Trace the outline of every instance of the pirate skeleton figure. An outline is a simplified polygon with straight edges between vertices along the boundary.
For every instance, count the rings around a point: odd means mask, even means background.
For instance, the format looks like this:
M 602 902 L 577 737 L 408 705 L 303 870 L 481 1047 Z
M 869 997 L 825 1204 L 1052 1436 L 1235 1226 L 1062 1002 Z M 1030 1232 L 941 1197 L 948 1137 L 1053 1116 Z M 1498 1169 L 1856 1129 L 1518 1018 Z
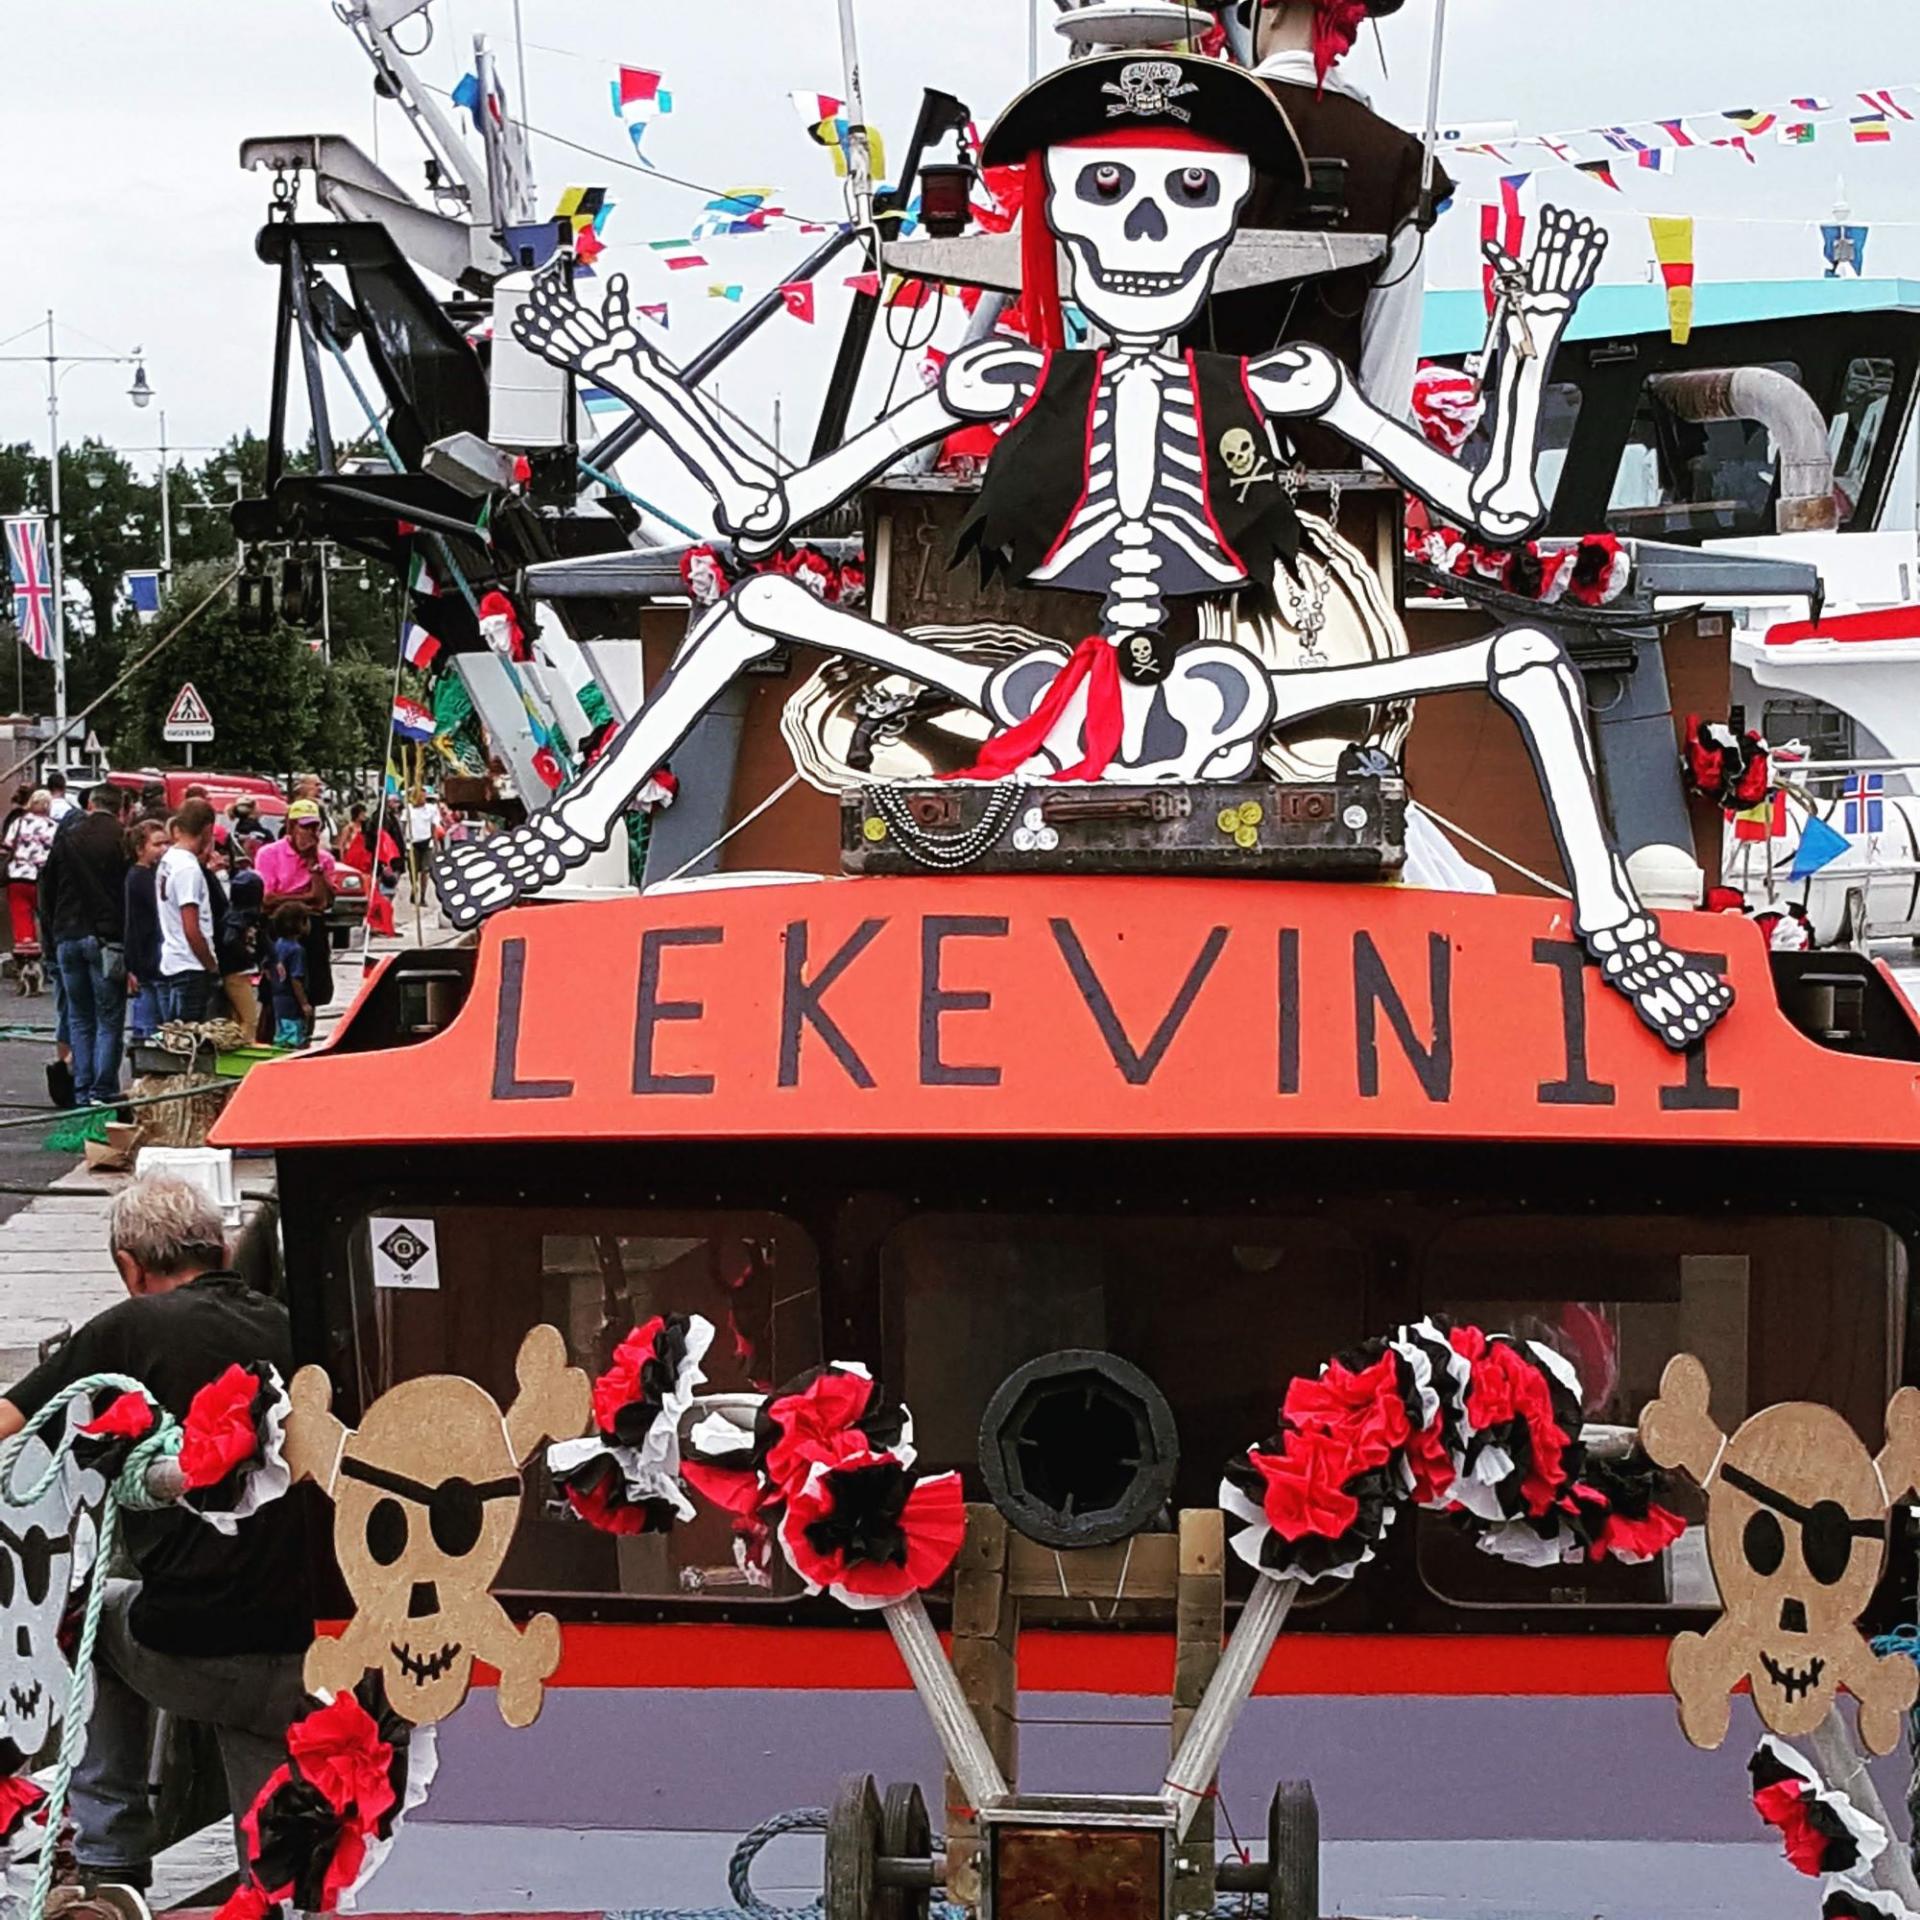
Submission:
M 1337 666 L 1276 670 L 1227 639 L 1168 640 L 1171 601 L 1222 597 L 1300 561 L 1301 532 L 1271 424 L 1311 421 L 1338 434 L 1449 519 L 1497 543 L 1523 539 L 1543 518 L 1534 465 L 1538 413 L 1555 346 L 1605 246 L 1592 222 L 1549 208 L 1525 266 L 1500 253 L 1489 458 L 1477 472 L 1457 464 L 1369 402 L 1339 360 L 1316 346 L 1288 346 L 1252 359 L 1179 351 L 1174 341 L 1206 296 L 1256 172 L 1302 184 L 1306 166 L 1285 114 L 1260 84 L 1226 63 L 1189 57 L 1120 55 L 1071 62 L 1016 98 L 983 146 L 983 164 L 1026 162 L 1023 273 L 1045 345 L 994 338 L 954 352 L 935 385 L 800 471 L 776 475 L 641 338 L 616 277 L 599 312 L 582 305 L 563 272 L 542 276 L 513 326 L 521 343 L 624 397 L 715 497 L 717 521 L 749 557 L 856 491 L 908 452 L 970 423 L 1011 418 L 960 540 L 991 571 L 1101 598 L 1098 630 L 1072 648 L 1049 642 L 1001 662 L 970 660 L 830 604 L 776 572 L 749 575 L 697 622 L 646 703 L 575 785 L 521 829 L 443 854 L 434 871 L 443 903 L 459 926 L 555 883 L 605 843 L 631 797 L 741 670 L 784 644 L 801 644 L 896 673 L 987 717 L 994 731 L 966 778 L 1183 781 L 1250 778 L 1270 730 L 1334 709 L 1456 690 L 1486 691 L 1517 720 L 1538 772 L 1575 901 L 1575 928 L 1603 974 L 1671 1048 L 1694 1042 L 1731 1005 L 1731 988 L 1665 945 L 1633 891 L 1599 806 L 1581 681 L 1550 632 L 1522 626 L 1443 650 Z M 1056 239 L 1070 258 L 1073 299 L 1111 343 L 1101 351 L 1059 352 Z

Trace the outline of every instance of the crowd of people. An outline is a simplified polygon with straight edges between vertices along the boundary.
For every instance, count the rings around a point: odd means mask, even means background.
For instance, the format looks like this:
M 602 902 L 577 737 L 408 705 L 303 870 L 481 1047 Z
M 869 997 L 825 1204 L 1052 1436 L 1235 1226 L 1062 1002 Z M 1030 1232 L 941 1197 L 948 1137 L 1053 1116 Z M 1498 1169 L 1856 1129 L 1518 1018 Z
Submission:
M 56 998 L 56 1061 L 48 1078 L 57 1103 L 84 1107 L 117 1102 L 125 1047 L 151 1038 L 164 1023 L 231 1017 L 250 1039 L 293 1049 L 311 1040 L 315 1013 L 333 998 L 331 910 L 342 865 L 359 872 L 372 931 L 394 932 L 393 899 L 404 867 L 421 887 L 427 855 L 450 828 L 444 810 L 420 789 L 381 810 L 356 801 L 335 828 L 318 776 L 300 776 L 278 835 L 253 797 L 242 795 L 221 814 L 203 786 L 189 785 L 178 808 L 168 811 L 165 787 L 103 781 L 76 801 L 58 770 L 38 789 L 19 788 L 0 824 L 13 955 L 41 957 Z M 388 822 L 407 837 L 404 852 Z

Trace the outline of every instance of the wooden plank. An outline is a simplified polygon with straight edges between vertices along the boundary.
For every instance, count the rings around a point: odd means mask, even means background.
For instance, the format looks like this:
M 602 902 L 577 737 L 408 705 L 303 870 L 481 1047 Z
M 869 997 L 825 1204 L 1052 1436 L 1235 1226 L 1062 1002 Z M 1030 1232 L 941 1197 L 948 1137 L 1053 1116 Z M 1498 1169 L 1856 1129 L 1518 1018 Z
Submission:
M 1179 1515 L 1179 1572 L 1185 1575 L 1221 1576 L 1225 1571 L 1224 1513 L 1219 1508 L 1183 1509 Z
M 1002 1630 L 1002 1616 L 1009 1604 L 1006 1578 L 1002 1572 L 975 1571 L 955 1578 L 952 1606 L 952 1629 L 955 1638 L 972 1637 L 995 1638 Z
M 1074 1599 L 1112 1602 L 1117 1599 L 1166 1601 L 1174 1599 L 1178 1569 L 1178 1541 L 1174 1534 L 1143 1534 L 1109 1546 L 1055 1551 L 1015 1534 L 1009 1543 L 1008 1576 L 1012 1594 L 1019 1599 Z
M 956 1572 L 963 1573 L 970 1570 L 997 1571 L 1005 1565 L 1010 1530 L 1004 1517 L 991 1504 L 970 1502 L 966 1510 L 966 1532 L 960 1552 L 955 1561 Z

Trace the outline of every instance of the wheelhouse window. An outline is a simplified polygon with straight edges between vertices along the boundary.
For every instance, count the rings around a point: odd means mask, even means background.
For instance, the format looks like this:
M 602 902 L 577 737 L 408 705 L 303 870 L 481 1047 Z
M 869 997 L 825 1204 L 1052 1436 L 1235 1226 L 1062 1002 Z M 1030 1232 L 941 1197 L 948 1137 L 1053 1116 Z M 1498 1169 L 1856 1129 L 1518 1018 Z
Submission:
M 1855 515 L 1883 432 L 1895 385 L 1896 363 L 1885 357 L 1856 357 L 1848 363 L 1839 401 L 1829 424 L 1829 447 L 1833 460 L 1835 493 L 1840 525 L 1850 525 Z
M 505 1405 L 513 1398 L 513 1358 L 528 1328 L 544 1321 L 562 1330 L 573 1363 L 597 1375 L 627 1332 L 657 1314 L 702 1314 L 717 1328 L 705 1365 L 704 1393 L 763 1392 L 822 1360 L 818 1262 L 812 1241 L 797 1224 L 775 1213 L 740 1210 L 606 1211 L 448 1206 L 431 1209 L 441 1282 L 436 1290 L 375 1289 L 366 1229 L 354 1236 L 351 1368 L 361 1407 L 398 1380 L 437 1371 L 474 1378 Z M 754 1541 L 736 1537 L 729 1517 L 700 1502 L 698 1518 L 663 1534 L 611 1537 L 577 1519 L 537 1458 L 527 1466 L 522 1520 L 497 1588 L 507 1595 L 784 1598 L 800 1590 L 776 1550 L 764 1569 Z
M 1655 1394 L 1669 1357 L 1688 1351 L 1704 1361 L 1712 1386 L 1712 1416 L 1728 1434 L 1756 1408 L 1799 1398 L 1833 1405 L 1876 1450 L 1890 1393 L 1898 1382 L 1908 1278 L 1905 1246 L 1884 1224 L 1860 1217 L 1754 1216 L 1700 1217 L 1621 1213 L 1587 1217 L 1485 1216 L 1444 1225 L 1425 1245 L 1416 1277 L 1427 1310 L 1540 1341 L 1573 1362 L 1585 1390 L 1584 1422 L 1626 1433 Z M 1612 1562 L 1526 1570 L 1483 1554 L 1441 1514 L 1418 1516 L 1417 1553 L 1420 1578 L 1432 1593 L 1456 1605 L 1482 1607 L 1713 1605 L 1716 1600 L 1703 1542 L 1704 1502 L 1682 1479 L 1671 1503 L 1688 1523 L 1687 1533 L 1659 1560 L 1635 1567 Z

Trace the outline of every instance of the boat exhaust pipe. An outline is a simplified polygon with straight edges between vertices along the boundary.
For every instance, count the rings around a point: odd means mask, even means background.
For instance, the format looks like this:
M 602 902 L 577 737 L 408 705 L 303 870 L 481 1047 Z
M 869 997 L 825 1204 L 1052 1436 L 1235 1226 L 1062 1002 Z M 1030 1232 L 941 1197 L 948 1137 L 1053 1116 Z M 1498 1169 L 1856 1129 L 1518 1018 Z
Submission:
M 1677 417 L 1688 422 L 1755 421 L 1768 428 L 1779 460 L 1780 476 L 1774 526 L 1779 533 L 1834 531 L 1838 522 L 1827 424 L 1808 392 L 1794 378 L 1766 366 L 1681 371 L 1650 376 L 1647 387 Z

